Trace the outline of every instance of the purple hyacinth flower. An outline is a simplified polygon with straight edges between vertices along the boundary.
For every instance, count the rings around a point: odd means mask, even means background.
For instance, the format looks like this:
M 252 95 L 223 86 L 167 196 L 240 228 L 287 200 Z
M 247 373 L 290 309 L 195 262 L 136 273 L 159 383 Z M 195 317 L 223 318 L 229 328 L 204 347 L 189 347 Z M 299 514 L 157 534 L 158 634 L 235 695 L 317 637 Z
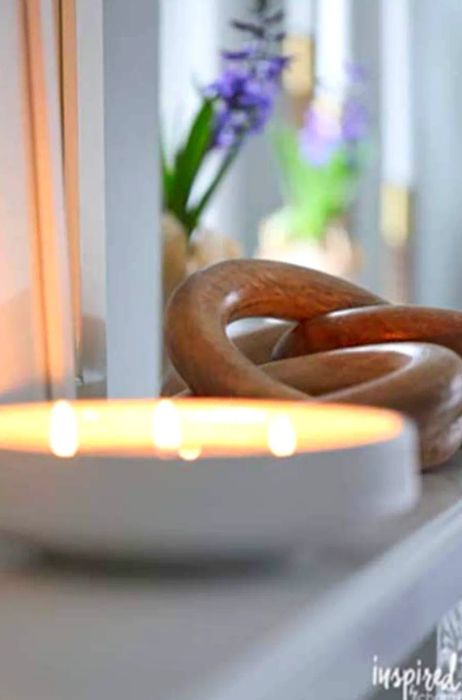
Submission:
M 218 79 L 205 88 L 204 95 L 214 101 L 215 113 L 215 123 L 212 147 L 229 148 L 240 145 L 247 136 L 262 131 L 271 115 L 281 82 L 282 73 L 288 62 L 288 58 L 277 54 L 281 38 L 274 28 L 282 19 L 283 15 L 280 11 L 269 15 L 269 7 L 265 4 L 255 13 L 255 21 L 245 22 L 238 20 L 231 24 L 247 36 L 245 45 L 239 50 L 222 52 L 223 66 L 221 74 Z
M 369 123 L 368 113 L 366 108 L 362 103 L 352 98 L 348 98 L 344 105 L 342 115 L 342 134 L 345 141 L 358 141 L 364 138 L 367 134 Z
M 300 144 L 301 152 L 312 165 L 316 167 L 321 167 L 329 162 L 341 141 L 341 135 L 338 122 L 333 115 L 325 110 L 320 109 L 317 105 L 312 105 L 308 111 L 306 116 L 304 125 L 300 133 Z
M 216 113 L 215 134 L 215 145 L 220 148 L 229 148 L 233 146 L 240 135 L 248 129 L 248 115 L 243 111 L 231 111 L 223 107 Z
M 339 149 L 343 149 L 353 164 L 358 156 L 358 144 L 366 138 L 369 128 L 369 115 L 365 106 L 356 95 L 355 85 L 363 81 L 365 74 L 361 67 L 351 64 L 348 71 L 348 75 L 350 82 L 350 88 L 343 100 L 335 100 L 330 96 L 318 96 L 308 109 L 305 116 L 305 121 L 300 133 L 300 149 L 305 158 L 315 167 L 321 167 L 328 164 Z
M 260 77 L 264 80 L 266 80 L 276 85 L 278 85 L 284 70 L 290 61 L 290 57 L 286 56 L 273 56 L 260 61 L 257 68 Z
M 254 52 L 254 48 L 250 46 L 241 50 L 233 51 L 228 51 L 226 50 L 221 52 L 222 58 L 227 61 L 243 61 L 251 58 Z
M 257 133 L 263 129 L 271 115 L 283 66 L 282 62 L 275 62 L 265 59 L 264 72 L 255 69 L 253 64 L 245 66 L 235 62 L 228 63 L 221 74 L 220 78 L 206 88 L 205 92 L 206 96 L 217 101 L 214 146 L 227 148 L 231 147 L 247 134 Z M 257 66 L 260 70 L 263 64 L 257 62 Z
M 219 78 L 204 89 L 204 95 L 209 98 L 214 99 L 219 99 L 225 101 L 229 101 L 233 99 L 238 95 L 242 88 L 242 86 L 247 78 L 247 74 L 245 70 L 235 66 L 225 69 Z

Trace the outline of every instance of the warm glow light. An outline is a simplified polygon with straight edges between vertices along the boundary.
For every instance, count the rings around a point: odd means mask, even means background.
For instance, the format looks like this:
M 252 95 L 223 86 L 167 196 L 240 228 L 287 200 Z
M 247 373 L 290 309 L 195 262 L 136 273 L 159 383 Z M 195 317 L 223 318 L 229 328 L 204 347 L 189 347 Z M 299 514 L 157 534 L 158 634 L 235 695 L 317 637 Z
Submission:
M 77 453 L 79 445 L 78 426 L 75 412 L 71 404 L 66 401 L 58 401 L 52 406 L 50 416 L 49 441 L 50 449 L 52 453 L 59 457 L 73 457 Z
M 288 402 L 229 399 L 161 399 L 157 400 L 104 400 L 27 404 L 0 407 L 0 449 L 35 452 L 51 452 L 60 457 L 71 457 L 78 454 L 179 458 L 190 461 L 200 457 L 258 455 L 285 457 L 298 453 L 340 449 L 387 441 L 396 437 L 403 429 L 403 417 L 391 411 L 358 406 L 347 406 L 309 402 Z
M 183 442 L 182 438 L 181 417 L 173 401 L 169 400 L 162 400 L 154 407 L 153 414 L 153 440 L 154 446 L 162 450 L 177 450 L 181 448 Z
M 197 447 L 183 447 L 179 449 L 178 454 L 180 458 L 186 461 L 194 461 L 200 457 L 202 452 L 201 448 Z
M 297 444 L 297 438 L 295 430 L 291 420 L 288 415 L 282 414 L 270 419 L 268 426 L 268 446 L 273 455 L 280 457 L 290 456 L 296 452 Z

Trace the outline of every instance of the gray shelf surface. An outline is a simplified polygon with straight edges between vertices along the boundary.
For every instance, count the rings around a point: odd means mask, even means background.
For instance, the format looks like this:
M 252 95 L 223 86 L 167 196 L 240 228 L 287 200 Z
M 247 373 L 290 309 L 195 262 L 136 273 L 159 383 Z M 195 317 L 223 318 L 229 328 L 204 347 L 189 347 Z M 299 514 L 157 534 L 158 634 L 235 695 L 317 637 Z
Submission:
M 416 510 L 392 522 L 370 529 L 367 546 L 319 553 L 308 549 L 285 561 L 235 565 L 183 566 L 115 566 L 107 568 L 22 555 L 4 543 L 0 581 L 0 700 L 196 700 L 349 700 L 366 696 L 370 689 L 373 658 L 376 654 L 384 665 L 398 662 L 415 647 L 462 594 L 462 457 L 440 471 L 425 476 L 423 494 Z

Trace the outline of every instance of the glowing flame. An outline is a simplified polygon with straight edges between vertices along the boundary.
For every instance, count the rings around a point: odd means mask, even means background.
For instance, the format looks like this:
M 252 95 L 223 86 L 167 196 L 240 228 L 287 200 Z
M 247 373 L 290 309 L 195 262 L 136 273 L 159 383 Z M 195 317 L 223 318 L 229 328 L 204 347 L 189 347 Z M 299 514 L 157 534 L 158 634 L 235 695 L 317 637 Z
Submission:
M 50 414 L 49 435 L 49 444 L 51 452 L 55 455 L 59 457 L 67 458 L 75 456 L 78 450 L 79 446 L 78 426 L 77 417 L 73 408 L 69 402 L 61 400 L 57 402 L 52 406 Z
M 186 461 L 193 461 L 197 459 L 201 456 L 202 451 L 200 447 L 183 447 L 179 449 L 178 454 L 180 458 Z
M 172 401 L 168 400 L 161 400 L 155 407 L 153 413 L 153 438 L 154 446 L 160 449 L 167 450 L 177 450 L 181 447 L 183 440 L 180 414 Z
M 274 417 L 269 421 L 268 428 L 268 447 L 271 453 L 278 457 L 284 457 L 293 455 L 296 451 L 297 447 L 297 438 L 295 429 L 293 424 L 288 416 L 282 414 Z

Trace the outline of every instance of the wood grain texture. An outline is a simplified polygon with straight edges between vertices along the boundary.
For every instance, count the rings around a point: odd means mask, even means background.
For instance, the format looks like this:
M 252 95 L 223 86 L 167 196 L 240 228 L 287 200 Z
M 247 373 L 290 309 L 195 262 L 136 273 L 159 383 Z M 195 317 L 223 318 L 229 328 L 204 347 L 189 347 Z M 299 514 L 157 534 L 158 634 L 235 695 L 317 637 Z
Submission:
M 189 277 L 172 297 L 166 311 L 166 342 L 171 361 L 194 393 L 218 396 L 232 396 L 269 398 L 306 399 L 303 393 L 277 382 L 258 370 L 230 341 L 226 334 L 226 324 L 242 318 L 271 317 L 294 321 L 307 320 L 334 310 L 386 303 L 382 299 L 356 286 L 323 273 L 287 264 L 267 261 L 237 260 L 217 264 Z
M 277 342 L 273 354 L 273 359 L 278 359 L 338 348 L 344 348 L 384 342 L 421 341 L 438 344 L 448 348 L 462 356 L 462 313 L 456 311 L 424 307 L 388 305 L 380 308 L 365 308 L 335 312 L 298 324 Z
M 245 333 L 229 338 L 232 342 L 244 356 L 256 365 L 260 365 L 270 361 L 275 345 L 280 338 L 294 328 L 294 324 L 284 323 L 278 323 L 269 325 L 257 330 Z M 171 366 L 164 380 L 162 387 L 162 396 L 171 396 L 184 392 L 187 388 L 187 384 L 177 371 Z
M 337 402 L 367 405 L 397 410 L 409 416 L 416 424 L 419 430 L 422 464 L 428 467 L 446 460 L 457 450 L 462 442 L 462 426 L 458 418 L 462 415 L 462 360 L 453 352 L 445 348 L 425 343 L 387 343 L 350 349 L 336 350 L 281 360 L 263 365 L 262 369 L 275 378 L 311 396 L 317 396 L 324 402 Z
M 168 395 L 187 388 L 195 395 L 248 397 L 356 403 L 400 410 L 415 421 L 419 431 L 423 468 L 441 464 L 458 449 L 462 442 L 462 314 L 447 310 L 389 305 L 382 299 L 350 283 L 319 272 L 282 263 L 242 260 L 221 263 L 190 277 L 175 293 L 167 309 L 166 335 L 169 354 L 177 372 L 164 389 Z M 270 328 L 232 341 L 227 337 L 226 328 L 231 321 L 254 316 L 268 316 L 298 323 Z

